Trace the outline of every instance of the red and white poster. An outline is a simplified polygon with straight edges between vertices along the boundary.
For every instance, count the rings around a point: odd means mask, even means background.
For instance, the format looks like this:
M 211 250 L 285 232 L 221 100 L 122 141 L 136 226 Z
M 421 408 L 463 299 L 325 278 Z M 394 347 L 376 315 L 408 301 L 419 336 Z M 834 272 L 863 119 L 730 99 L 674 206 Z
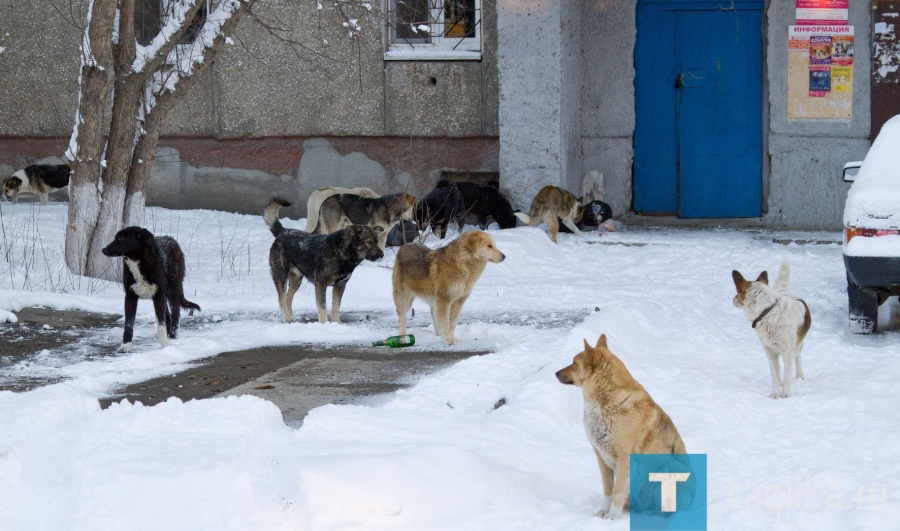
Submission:
M 796 25 L 847 25 L 848 21 L 848 10 L 849 0 L 796 0 Z

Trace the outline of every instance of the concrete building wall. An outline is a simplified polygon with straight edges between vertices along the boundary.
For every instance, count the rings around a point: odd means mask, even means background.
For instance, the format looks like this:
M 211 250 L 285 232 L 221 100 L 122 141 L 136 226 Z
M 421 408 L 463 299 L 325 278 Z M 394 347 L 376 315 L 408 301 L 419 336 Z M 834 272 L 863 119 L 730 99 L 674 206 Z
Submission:
M 836 229 L 841 226 L 841 214 L 849 185 L 839 180 L 844 162 L 862 159 L 868 147 L 869 109 L 870 33 L 871 17 L 867 3 L 850 3 L 850 24 L 855 25 L 855 47 L 853 117 L 848 120 L 797 120 L 787 118 L 787 27 L 795 22 L 794 0 L 770 0 L 765 11 L 764 92 L 769 96 L 764 105 L 764 134 L 767 151 L 764 155 L 764 215 L 758 219 L 734 220 L 740 224 L 777 228 Z M 592 0 L 583 4 L 584 28 L 582 45 L 584 70 L 582 137 L 582 169 L 601 171 L 604 176 L 604 197 L 618 217 L 635 222 L 641 221 L 632 211 L 632 181 L 634 114 L 634 48 L 637 36 L 635 1 L 619 2 Z
M 573 9 L 572 2 L 540 0 L 517 2 L 499 2 L 500 58 L 501 181 L 518 206 L 526 208 L 535 190 L 546 184 L 561 184 L 577 194 L 595 185 L 581 180 L 589 170 L 602 172 L 602 197 L 610 204 L 616 216 L 628 222 L 647 222 L 633 212 L 633 137 L 635 124 L 634 51 L 637 37 L 635 1 L 590 0 Z M 852 120 L 796 120 L 787 118 L 787 27 L 794 22 L 794 0 L 769 0 L 764 13 L 764 101 L 763 217 L 722 222 L 726 224 L 777 228 L 838 229 L 848 186 L 839 179 L 844 162 L 862 159 L 869 145 L 869 59 L 871 17 L 866 4 L 850 5 L 850 24 L 855 25 L 854 103 Z M 653 217 L 651 221 L 690 224 L 696 221 Z M 580 56 L 573 61 L 571 41 L 580 39 Z M 579 108 L 572 111 L 572 101 L 578 102 Z M 581 118 L 573 124 L 575 114 Z
M 603 174 L 602 199 L 610 204 L 617 218 L 632 208 L 633 133 L 635 128 L 634 69 L 634 50 L 636 39 L 636 11 L 634 2 L 614 2 L 593 0 L 582 3 L 582 12 L 584 28 L 581 50 L 583 67 L 582 114 L 581 124 L 582 168 L 584 172 L 597 171 Z
M 581 10 L 581 2 L 575 0 L 559 1 L 560 13 L 560 63 L 561 77 L 560 106 L 561 138 L 561 170 L 560 186 L 574 192 L 578 196 L 581 184 L 581 100 L 583 81 L 583 73 L 586 67 L 583 61 L 581 51 L 583 35 L 583 18 Z
M 572 92 L 571 81 L 564 87 L 562 66 L 564 62 L 562 56 L 570 52 L 567 46 L 571 41 L 572 26 L 563 27 L 563 6 L 575 0 L 546 1 L 542 0 L 498 0 L 497 7 L 499 84 L 501 89 L 499 106 L 501 190 L 507 195 L 514 207 L 527 210 L 533 197 L 546 184 L 563 185 L 567 161 L 565 139 L 572 135 L 563 128 L 570 124 L 562 115 L 570 109 L 563 110 L 561 100 L 565 91 Z
M 770 176 L 767 213 L 763 221 L 768 225 L 779 227 L 837 229 L 841 227 L 843 207 L 849 185 L 839 179 L 845 162 L 863 159 L 870 144 L 869 133 L 870 124 L 871 12 L 868 3 L 850 2 L 849 24 L 855 26 L 855 46 L 853 92 L 853 114 L 851 120 L 800 120 L 787 118 L 787 51 L 788 25 L 793 24 L 795 3 L 787 0 L 771 0 L 767 10 L 767 68 L 769 93 L 769 144 Z
M 431 189 L 443 170 L 497 171 L 499 147 L 497 48 L 494 0 L 483 0 L 482 61 L 384 61 L 383 20 L 377 12 L 365 22 L 359 39 L 349 39 L 339 23 L 316 11 L 314 2 L 260 2 L 254 12 L 274 27 L 289 29 L 279 37 L 299 44 L 289 46 L 249 18 L 240 23 L 234 45 L 227 47 L 168 117 L 148 192 L 148 203 L 182 208 L 201 207 L 255 213 L 273 191 L 302 204 L 293 214 L 305 215 L 305 197 L 315 188 L 332 185 L 367 186 L 385 193 L 409 189 L 420 195 Z M 78 57 L 82 19 L 67 19 L 48 2 L 19 2 L 4 7 L 0 22 L 0 85 L 0 169 L 21 167 L 47 156 L 61 155 L 68 143 L 77 101 Z

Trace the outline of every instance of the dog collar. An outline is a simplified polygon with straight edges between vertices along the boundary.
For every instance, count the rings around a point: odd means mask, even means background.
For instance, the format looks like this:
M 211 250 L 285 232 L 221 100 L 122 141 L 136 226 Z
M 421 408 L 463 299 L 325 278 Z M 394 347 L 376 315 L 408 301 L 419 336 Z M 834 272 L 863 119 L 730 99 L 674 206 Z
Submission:
M 752 323 L 752 328 L 756 328 L 760 321 L 774 308 L 777 303 L 777 300 L 776 303 L 774 303 L 768 307 L 764 310 L 762 312 Z

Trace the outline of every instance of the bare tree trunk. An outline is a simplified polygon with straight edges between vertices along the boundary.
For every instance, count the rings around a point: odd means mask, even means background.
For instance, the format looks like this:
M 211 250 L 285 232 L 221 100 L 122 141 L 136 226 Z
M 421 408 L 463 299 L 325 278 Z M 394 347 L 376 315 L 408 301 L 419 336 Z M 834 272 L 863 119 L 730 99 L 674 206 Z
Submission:
M 114 46 L 115 76 L 113 105 L 105 157 L 106 167 L 102 176 L 103 186 L 98 223 L 91 238 L 88 251 L 88 257 L 102 256 L 101 249 L 112 240 L 116 232 L 122 228 L 122 214 L 125 202 L 127 178 L 132 161 L 135 140 L 136 124 L 146 75 L 132 72 L 132 67 L 136 54 L 136 44 L 134 32 L 134 0 L 121 0 L 119 8 L 119 40 Z M 119 280 L 121 276 L 121 261 L 104 258 L 88 263 L 88 276 L 108 280 Z
M 213 59 L 236 29 L 238 23 L 257 0 L 246 0 L 222 26 L 212 45 L 205 50 L 202 62 L 196 66 L 192 75 L 180 79 L 175 88 L 160 95 L 156 103 L 143 124 L 143 132 L 136 145 L 128 181 L 124 213 L 124 225 L 140 225 L 143 221 L 146 197 L 146 188 L 150 175 L 158 141 L 162 128 L 164 119 L 168 113 L 188 90 L 196 83 L 202 73 L 211 66 Z
M 67 265 L 72 272 L 81 275 L 91 275 L 91 266 L 100 258 L 89 253 L 91 238 L 97 223 L 100 209 L 98 190 L 99 178 L 102 172 L 101 161 L 104 146 L 103 133 L 105 108 L 109 90 L 109 79 L 112 63 L 112 40 L 113 22 L 117 4 L 117 0 L 94 0 L 91 6 L 91 25 L 85 30 L 81 71 L 79 104 L 72 142 L 73 173 L 71 183 L 68 222 L 66 229 L 65 256 Z

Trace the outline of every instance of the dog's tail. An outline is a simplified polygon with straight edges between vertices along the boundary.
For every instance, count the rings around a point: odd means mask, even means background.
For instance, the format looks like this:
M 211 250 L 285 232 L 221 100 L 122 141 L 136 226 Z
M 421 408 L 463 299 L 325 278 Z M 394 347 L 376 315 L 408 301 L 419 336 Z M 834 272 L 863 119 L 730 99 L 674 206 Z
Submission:
M 291 203 L 284 199 L 279 197 L 273 197 L 269 202 L 265 210 L 263 215 L 265 222 L 274 236 L 279 236 L 284 229 L 278 218 L 278 215 L 281 207 L 286 207 L 291 205 Z
M 183 308 L 189 310 L 189 315 L 193 315 L 193 310 L 201 311 L 200 306 L 184 298 L 182 294 L 180 305 Z
M 305 228 L 305 232 L 313 233 L 317 232 L 319 217 L 319 212 L 321 205 L 329 195 L 325 195 L 325 192 L 319 190 L 315 190 L 310 195 L 307 205 L 307 222 Z
M 519 219 L 530 226 L 537 226 L 541 221 L 542 212 L 538 212 L 530 211 L 528 215 L 520 211 L 515 211 L 514 215 Z
M 775 290 L 782 292 L 787 292 L 790 280 L 790 266 L 787 258 L 781 262 L 778 276 L 775 283 Z

